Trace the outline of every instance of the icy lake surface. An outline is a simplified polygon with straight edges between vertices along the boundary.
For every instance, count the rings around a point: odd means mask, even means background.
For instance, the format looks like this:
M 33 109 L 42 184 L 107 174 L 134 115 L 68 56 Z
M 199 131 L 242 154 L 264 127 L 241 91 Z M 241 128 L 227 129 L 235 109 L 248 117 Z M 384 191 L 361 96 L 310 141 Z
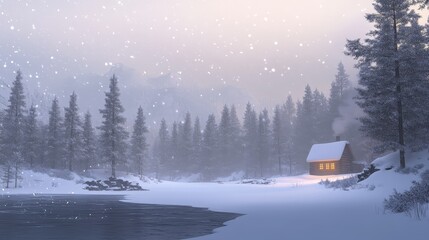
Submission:
M 147 240 L 156 239 L 182 239 L 211 234 L 215 228 L 222 227 L 224 222 L 234 219 L 240 215 L 232 213 L 214 212 L 206 209 L 182 206 L 160 205 L 128 203 L 120 201 L 123 196 L 107 195 L 13 195 L 0 195 L 0 233 L 1 239 L 15 240 L 22 239 L 54 239 L 58 240 L 79 239 L 106 239 L 125 240 L 143 239 Z

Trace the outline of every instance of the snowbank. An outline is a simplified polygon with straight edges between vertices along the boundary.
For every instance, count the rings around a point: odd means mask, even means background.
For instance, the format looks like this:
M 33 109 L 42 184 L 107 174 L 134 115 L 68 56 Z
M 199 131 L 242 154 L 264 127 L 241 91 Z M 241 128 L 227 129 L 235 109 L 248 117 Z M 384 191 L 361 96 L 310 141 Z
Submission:
M 138 182 L 142 187 L 150 190 L 146 192 L 104 192 L 101 194 L 126 194 L 126 201 L 140 203 L 184 205 L 199 207 L 206 207 L 212 210 L 240 213 L 245 215 L 233 221 L 227 223 L 227 227 L 217 229 L 215 234 L 201 237 L 195 239 L 298 239 L 346 239 L 355 240 L 364 238 L 375 239 L 401 239 L 426 240 L 429 233 L 428 223 L 429 219 L 418 221 L 401 214 L 386 214 L 383 210 L 383 200 L 392 193 L 394 188 L 400 191 L 408 189 L 412 181 L 419 179 L 419 173 L 429 168 L 428 152 L 422 152 L 407 155 L 407 168 L 404 172 L 395 170 L 399 165 L 399 157 L 397 153 L 393 153 L 374 161 L 375 166 L 381 170 L 372 175 L 367 179 L 359 183 L 360 186 L 347 191 L 326 188 L 318 183 L 322 180 L 328 179 L 332 180 L 345 178 L 350 175 L 334 176 L 314 176 L 306 175 L 276 178 L 269 184 L 240 184 L 236 182 L 198 183 L 171 182 L 167 181 L 158 182 L 150 180 Z M 24 171 L 23 188 L 3 190 L 3 193 L 13 194 L 18 193 L 91 193 L 82 189 L 82 183 L 86 178 L 73 175 L 67 179 L 53 178 L 46 174 Z M 140 181 L 135 177 L 127 177 L 131 181 Z

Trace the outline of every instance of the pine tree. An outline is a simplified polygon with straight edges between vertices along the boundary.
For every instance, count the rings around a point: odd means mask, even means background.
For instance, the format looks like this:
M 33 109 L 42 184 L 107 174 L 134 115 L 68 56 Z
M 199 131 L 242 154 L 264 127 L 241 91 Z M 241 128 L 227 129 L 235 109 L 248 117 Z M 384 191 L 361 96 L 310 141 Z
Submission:
M 142 107 L 140 106 L 138 109 L 137 116 L 133 127 L 133 131 L 131 139 L 131 148 L 132 158 L 134 162 L 134 166 L 136 166 L 138 171 L 138 174 L 141 179 L 143 178 L 143 170 L 144 158 L 146 153 L 147 147 L 147 143 L 145 134 L 148 132 L 146 125 Z
M 82 161 L 83 161 L 82 165 L 84 170 L 87 171 L 91 166 L 91 162 L 95 164 L 96 152 L 96 138 L 93 126 L 92 125 L 91 115 L 89 111 L 85 114 L 84 119 L 82 134 Z
M 241 132 L 241 127 L 240 122 L 237 115 L 236 109 L 234 105 L 232 105 L 230 109 L 230 130 L 231 152 L 231 162 L 233 169 L 237 170 L 241 170 L 243 165 L 242 160 L 242 153 Z
M 296 151 L 296 158 L 300 159 L 298 167 L 302 169 L 306 169 L 307 165 L 305 161 L 309 150 L 311 146 L 315 143 L 315 122 L 313 92 L 308 84 L 305 89 L 305 94 L 302 103 L 298 104 L 296 122 L 294 130 L 294 144 Z
M 313 93 L 313 105 L 314 123 L 313 121 L 314 130 L 315 142 L 326 142 L 332 139 L 332 135 L 331 121 L 329 113 L 329 108 L 328 101 L 324 95 L 324 94 L 320 92 L 316 89 Z
M 182 168 L 185 172 L 189 172 L 192 164 L 192 153 L 193 149 L 192 136 L 193 132 L 192 131 L 192 127 L 191 116 L 189 112 L 187 112 L 182 126 L 181 137 L 180 145 L 181 145 L 180 149 L 181 155 L 180 153 L 182 164 Z
M 47 157 L 50 164 L 50 167 L 54 169 L 58 167 L 58 162 L 63 159 L 64 149 L 64 135 L 62 118 L 61 118 L 59 105 L 56 96 L 52 102 L 51 110 L 49 111 L 49 115 L 47 147 L 48 147 L 47 152 Z
M 218 133 L 219 140 L 218 145 L 218 152 L 219 154 L 218 159 L 223 163 L 218 167 L 225 168 L 220 171 L 225 171 L 230 168 L 231 164 L 232 141 L 231 136 L 231 122 L 229 110 L 227 106 L 228 105 L 224 105 L 221 115 L 221 119 L 219 124 Z
M 170 161 L 169 168 L 170 172 L 177 171 L 179 163 L 178 164 L 179 154 L 179 129 L 177 121 L 173 122 L 171 135 L 169 147 L 170 156 L 169 163 Z
M 246 160 L 246 174 L 249 175 L 253 172 L 253 175 L 256 176 L 257 168 L 257 159 L 258 129 L 257 116 L 250 103 L 246 104 L 246 109 L 244 115 L 243 131 L 244 157 Z
M 24 157 L 26 161 L 30 166 L 31 170 L 33 168 L 34 162 L 38 155 L 38 148 L 39 150 L 41 146 L 40 144 L 39 133 L 37 123 L 37 117 L 36 108 L 32 105 L 31 105 L 28 116 L 27 116 L 25 121 L 24 140 Z
M 169 166 L 170 158 L 171 160 L 169 153 L 170 152 L 169 145 L 169 134 L 167 126 L 165 119 L 161 120 L 160 128 L 158 134 L 159 141 L 158 143 L 157 152 L 157 156 L 160 167 L 160 171 L 161 175 L 165 175 Z
M 296 124 L 296 114 L 297 110 L 295 106 L 295 104 L 291 96 L 289 95 L 285 104 L 283 105 L 281 110 L 282 114 L 281 113 L 282 118 L 285 143 L 285 159 L 287 160 L 289 167 L 289 175 L 293 174 L 292 173 L 293 164 L 294 160 L 293 160 L 296 155 L 296 153 L 294 145 L 295 138 L 294 137 L 294 128 Z
M 202 169 L 206 180 L 212 180 L 217 174 L 216 170 L 218 165 L 216 161 L 216 155 L 218 143 L 218 130 L 214 114 L 210 114 L 208 118 L 203 135 L 203 147 L 202 149 L 204 160 L 202 163 L 203 167 L 199 168 Z
M 82 146 L 81 138 L 82 132 L 81 127 L 81 122 L 78 114 L 77 97 L 74 91 L 70 96 L 69 107 L 65 108 L 64 128 L 65 130 L 64 138 L 65 142 L 65 153 L 66 159 L 68 166 L 68 171 L 73 171 L 73 165 L 80 162 L 82 150 L 81 148 Z
M 380 151 L 391 150 L 399 150 L 401 168 L 405 168 L 405 148 L 414 148 L 414 134 L 425 130 L 418 127 L 427 128 L 426 112 L 424 108 L 427 102 L 427 78 L 428 74 L 427 67 L 423 67 L 427 61 L 427 51 L 421 42 L 417 44 L 409 35 L 418 34 L 413 36 L 416 39 L 421 38 L 421 30 L 414 31 L 418 25 L 416 19 L 420 17 L 410 10 L 410 2 L 395 0 L 376 0 L 374 4 L 375 12 L 366 16 L 367 20 L 374 25 L 375 29 L 369 32 L 363 44 L 358 40 L 347 41 L 347 53 L 359 61 L 356 65 L 359 69 L 359 83 L 357 103 L 367 115 L 361 119 L 362 129 L 366 135 L 381 143 L 376 149 Z M 423 101 L 416 104 L 414 98 Z
M 280 177 L 282 174 L 282 160 L 284 156 L 285 142 L 284 124 L 282 120 L 281 111 L 280 107 L 276 105 L 274 112 L 273 122 L 272 129 L 273 127 L 272 133 L 273 141 L 273 151 L 275 155 L 278 162 L 278 170 Z
M 198 167 L 202 157 L 202 134 L 201 129 L 200 122 L 198 117 L 196 117 L 194 122 L 193 133 L 193 155 L 192 166 L 192 170 L 197 170 L 197 166 Z
M 22 74 L 18 69 L 15 79 L 12 84 L 10 97 L 9 98 L 9 104 L 6 110 L 6 114 L 3 121 L 1 132 L 1 151 L 3 162 L 8 170 L 5 174 L 10 177 L 10 169 L 15 177 L 15 188 L 18 187 L 19 169 L 23 159 L 24 140 L 25 122 L 24 112 L 25 110 L 25 99 L 22 82 Z
M 124 126 L 126 119 L 122 115 L 124 109 L 121 104 L 119 98 L 120 94 L 118 84 L 118 80 L 114 74 L 110 80 L 109 91 L 104 94 L 106 95 L 104 109 L 99 110 L 103 119 L 102 124 L 99 128 L 101 132 L 101 141 L 103 149 L 103 154 L 105 159 L 110 163 L 111 167 L 111 173 L 113 178 L 116 178 L 116 170 L 117 164 L 124 161 L 124 157 L 126 149 L 126 140 L 128 136 Z
M 270 159 L 270 143 L 271 145 L 270 139 L 271 135 L 270 128 L 270 120 L 268 114 L 268 112 L 265 108 L 262 113 L 259 114 L 258 129 L 258 149 L 257 147 L 258 153 L 258 158 L 260 174 L 260 177 L 263 177 L 268 166 L 268 163 Z

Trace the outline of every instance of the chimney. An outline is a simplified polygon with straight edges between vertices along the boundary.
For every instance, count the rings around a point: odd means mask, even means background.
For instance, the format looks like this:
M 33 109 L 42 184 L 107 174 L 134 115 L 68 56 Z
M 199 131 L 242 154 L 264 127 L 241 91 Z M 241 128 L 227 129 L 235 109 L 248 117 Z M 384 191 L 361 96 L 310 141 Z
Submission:
M 336 136 L 336 140 L 337 142 L 340 141 L 341 141 L 341 140 L 340 136 Z

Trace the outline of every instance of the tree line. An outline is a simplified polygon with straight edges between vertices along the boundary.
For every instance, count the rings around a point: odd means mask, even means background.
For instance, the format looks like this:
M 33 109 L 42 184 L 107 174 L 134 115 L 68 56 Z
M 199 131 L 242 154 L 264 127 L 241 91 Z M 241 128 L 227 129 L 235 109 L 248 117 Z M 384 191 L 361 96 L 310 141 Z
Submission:
M 64 107 L 64 114 L 62 115 L 58 100 L 54 98 L 50 109 L 48 123 L 43 123 L 37 119 L 37 107 L 32 104 L 27 110 L 23 87 L 21 71 L 17 71 L 15 80 L 13 81 L 7 109 L 1 113 L 0 140 L 0 163 L 2 167 L 2 179 L 5 187 L 17 187 L 22 168 L 36 169 L 40 168 L 49 169 L 63 169 L 83 173 L 91 169 L 100 168 L 110 165 L 112 177 L 116 177 L 116 170 L 118 166 L 136 169 L 135 173 L 142 177 L 143 171 L 143 156 L 147 149 L 146 136 L 147 130 L 143 110 L 139 106 L 130 141 L 128 143 L 128 133 L 125 126 L 125 119 L 122 115 L 124 111 L 119 98 L 118 80 L 114 75 L 110 80 L 109 91 L 105 93 L 105 106 L 100 111 L 103 120 L 101 126 L 93 128 L 91 112 L 86 112 L 82 120 L 77 103 L 77 94 L 73 92 L 70 96 L 68 107 Z
M 32 104 L 27 110 L 22 79 L 22 73 L 17 70 L 15 79 L 12 83 L 8 106 L 1 114 L 0 138 L 2 177 L 5 187 L 17 186 L 22 168 L 37 169 L 64 169 L 76 172 L 84 173 L 91 169 L 110 168 L 111 175 L 115 178 L 117 169 L 137 174 L 141 177 L 145 174 L 155 174 L 159 177 L 172 179 L 183 176 L 199 173 L 202 180 L 212 180 L 241 170 L 247 177 L 265 177 L 273 175 L 295 174 L 303 172 L 307 167 L 305 160 L 307 152 L 312 144 L 325 141 L 333 141 L 332 121 L 340 115 L 338 108 L 344 101 L 346 94 L 352 92 L 351 84 L 341 62 L 336 77 L 332 83 L 329 99 L 322 93 L 307 86 L 302 101 L 293 102 L 292 96 L 288 96 L 286 102 L 273 108 L 272 119 L 267 108 L 257 113 L 253 106 L 248 102 L 243 118 L 239 119 L 235 105 L 224 106 L 218 122 L 214 113 L 210 115 L 203 126 L 198 117 L 191 119 L 191 114 L 187 113 L 182 121 L 173 122 L 170 127 L 164 119 L 160 121 L 158 134 L 150 149 L 147 138 L 148 129 L 142 107 L 138 108 L 131 134 L 127 131 L 123 115 L 124 109 L 120 101 L 120 92 L 116 75 L 110 79 L 109 91 L 105 93 L 105 105 L 100 111 L 102 122 L 97 128 L 93 126 L 91 112 L 83 114 L 79 111 L 76 92 L 72 92 L 67 106 L 62 112 L 58 99 L 54 97 L 49 112 L 49 119 L 46 124 L 38 119 L 37 106 Z
M 212 180 L 220 176 L 227 176 L 235 172 L 241 171 L 245 177 L 266 177 L 274 175 L 297 174 L 305 172 L 307 168 L 306 157 L 312 144 L 335 141 L 334 133 L 332 129 L 333 121 L 341 115 L 339 111 L 340 106 L 346 104 L 346 100 L 355 93 L 342 63 L 338 67 L 338 72 L 331 86 L 329 98 L 316 89 L 312 90 L 308 84 L 305 88 L 305 93 L 302 101 L 294 102 L 291 96 L 287 97 L 286 102 L 272 109 L 272 117 L 267 109 L 257 112 L 251 104 L 247 104 L 243 117 L 239 119 L 235 106 L 224 106 L 217 121 L 215 114 L 210 114 L 203 127 L 197 116 L 192 123 L 191 114 L 187 113 L 182 121 L 174 121 L 169 127 L 164 118 L 161 122 L 157 138 L 152 148 L 153 159 L 162 178 L 175 178 L 196 173 L 201 173 L 200 179 L 207 180 Z M 358 130 L 359 124 L 351 125 L 342 134 L 350 141 L 356 143 L 357 148 L 361 148 L 361 144 L 364 140 Z

